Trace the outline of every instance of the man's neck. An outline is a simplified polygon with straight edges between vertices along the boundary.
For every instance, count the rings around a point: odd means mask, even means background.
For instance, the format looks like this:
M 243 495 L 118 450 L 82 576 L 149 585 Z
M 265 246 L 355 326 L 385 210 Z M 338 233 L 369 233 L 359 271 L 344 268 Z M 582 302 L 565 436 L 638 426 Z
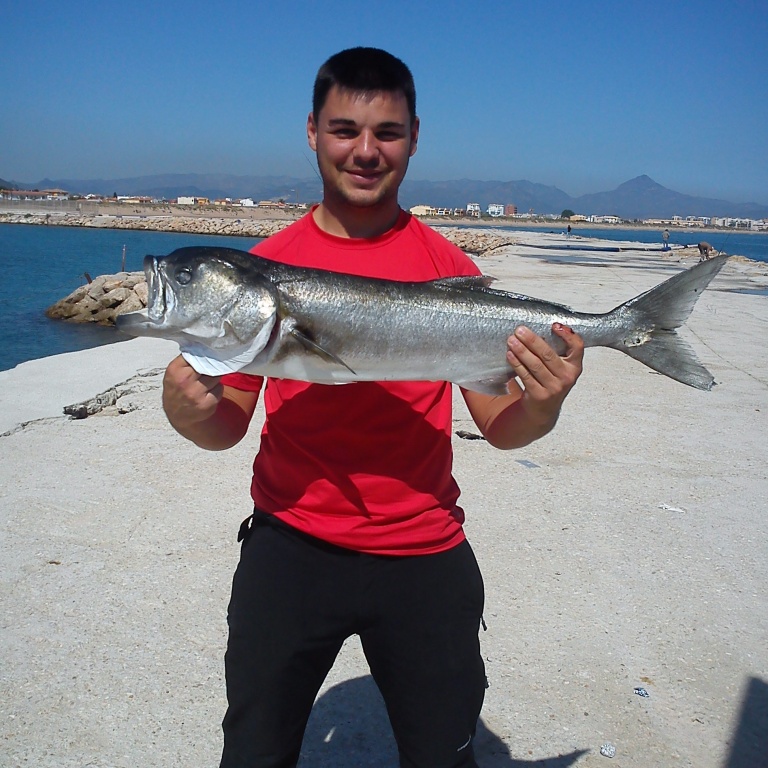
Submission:
M 400 207 L 396 202 L 385 207 L 374 206 L 368 207 L 336 206 L 324 199 L 313 212 L 314 222 L 325 232 L 335 236 L 347 238 L 362 238 L 369 239 L 382 235 L 394 227 L 400 214 Z

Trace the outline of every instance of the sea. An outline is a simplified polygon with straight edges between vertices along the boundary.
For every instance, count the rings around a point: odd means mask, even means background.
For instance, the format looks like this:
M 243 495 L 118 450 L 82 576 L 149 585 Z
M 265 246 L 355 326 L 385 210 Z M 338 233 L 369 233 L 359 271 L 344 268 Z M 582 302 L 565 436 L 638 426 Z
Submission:
M 126 230 L 93 229 L 89 228 L 0 224 L 0 340 L 0 370 L 8 370 L 25 361 L 126 340 L 115 328 L 70 323 L 45 318 L 45 310 L 86 282 L 85 273 L 93 277 L 120 272 L 124 264 L 126 271 L 141 271 L 144 255 L 163 255 L 179 247 L 194 245 L 214 245 L 248 250 L 260 240 L 255 238 L 213 236 Z M 689 245 L 706 238 L 716 249 L 768 263 L 768 233 L 706 232 L 671 231 L 670 243 Z M 610 228 L 588 229 L 579 227 L 573 234 L 610 240 L 627 240 L 646 243 L 661 243 L 661 233 L 655 230 Z M 501 229 L 526 230 L 519 227 Z M 539 227 L 535 231 L 548 231 Z
M 113 328 L 89 324 L 76 324 L 46 318 L 45 310 L 87 282 L 85 272 L 93 278 L 122 271 L 125 251 L 125 271 L 141 271 L 145 254 L 164 255 L 179 247 L 198 245 L 214 245 L 248 250 L 259 242 L 258 238 L 232 237 L 125 230 L 9 224 L 0 225 L 0 370 L 8 370 L 28 360 L 124 341 L 129 338 Z

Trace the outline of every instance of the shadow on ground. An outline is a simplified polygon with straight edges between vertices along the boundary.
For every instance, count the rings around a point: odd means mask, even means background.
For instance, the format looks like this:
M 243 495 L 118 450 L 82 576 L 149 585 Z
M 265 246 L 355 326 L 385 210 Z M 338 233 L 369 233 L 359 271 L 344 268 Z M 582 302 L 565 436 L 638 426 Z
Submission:
M 385 707 L 378 689 L 369 675 L 341 683 L 328 690 L 315 703 L 305 734 L 299 768 L 391 768 L 398 765 L 397 750 L 391 731 Z M 569 768 L 588 750 L 579 750 L 567 755 L 560 755 L 537 760 L 521 760 L 513 758 L 504 743 L 484 725 L 481 719 L 475 741 L 475 757 L 482 768 Z
M 747 680 L 738 722 L 728 757 L 723 768 L 768 768 L 768 684 L 759 678 L 752 677 Z

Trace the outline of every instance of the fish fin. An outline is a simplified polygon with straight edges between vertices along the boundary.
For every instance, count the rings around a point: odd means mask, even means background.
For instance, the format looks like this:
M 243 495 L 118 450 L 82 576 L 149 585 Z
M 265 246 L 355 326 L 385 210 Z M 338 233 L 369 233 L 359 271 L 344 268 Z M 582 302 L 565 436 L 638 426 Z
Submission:
M 432 281 L 432 285 L 439 288 L 464 288 L 474 290 L 481 290 L 489 288 L 492 283 L 496 281 L 496 278 L 488 275 L 473 275 L 469 276 L 457 276 L 441 278 Z
M 713 376 L 700 362 L 692 348 L 674 331 L 659 330 L 653 333 L 649 341 L 638 347 L 619 347 L 623 352 L 661 374 L 700 390 L 710 391 L 715 383 Z
M 289 333 L 304 347 L 310 351 L 317 354 L 324 359 L 338 364 L 349 370 L 352 374 L 356 376 L 356 372 L 341 359 L 318 344 L 298 328 L 295 327 L 290 329 Z
M 478 276 L 465 276 L 442 278 L 431 282 L 433 286 L 448 290 L 467 290 L 497 297 L 507 300 L 530 302 L 533 297 L 523 294 L 492 288 L 491 284 L 496 281 L 495 277 L 484 275 Z M 571 307 L 553 302 L 546 302 L 550 308 L 572 311 Z
M 646 329 L 639 339 L 634 333 L 611 346 L 621 351 L 660 373 L 697 389 L 711 390 L 715 378 L 700 362 L 691 348 L 675 331 L 686 321 L 702 292 L 723 267 L 728 257 L 724 255 L 697 264 L 625 303 L 609 314 L 617 316 L 629 316 L 629 327 Z
M 457 381 L 456 384 L 465 389 L 493 396 L 499 396 L 508 395 L 509 391 L 507 387 L 508 382 L 512 375 L 511 372 L 477 380 Z

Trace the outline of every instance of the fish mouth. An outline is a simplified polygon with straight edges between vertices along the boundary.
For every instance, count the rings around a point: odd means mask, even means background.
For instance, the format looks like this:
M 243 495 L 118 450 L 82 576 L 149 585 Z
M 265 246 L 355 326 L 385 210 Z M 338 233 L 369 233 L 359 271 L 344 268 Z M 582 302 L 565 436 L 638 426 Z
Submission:
M 148 286 L 147 313 L 148 318 L 151 323 L 160 324 L 164 321 L 166 315 L 175 305 L 175 297 L 169 284 L 162 272 L 158 258 L 147 255 L 144 260 L 144 270 Z

